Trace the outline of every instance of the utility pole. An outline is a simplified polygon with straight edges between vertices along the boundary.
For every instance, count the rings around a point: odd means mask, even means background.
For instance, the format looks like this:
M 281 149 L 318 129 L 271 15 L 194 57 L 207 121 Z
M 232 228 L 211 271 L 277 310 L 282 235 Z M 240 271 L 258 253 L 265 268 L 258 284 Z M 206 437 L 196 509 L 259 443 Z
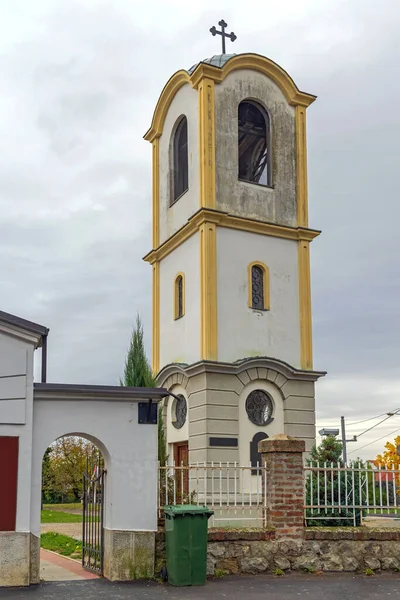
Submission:
M 346 441 L 345 424 L 345 420 L 344 416 L 341 416 L 341 432 L 342 438 L 343 456 L 343 460 L 345 467 L 347 464 L 347 452 Z

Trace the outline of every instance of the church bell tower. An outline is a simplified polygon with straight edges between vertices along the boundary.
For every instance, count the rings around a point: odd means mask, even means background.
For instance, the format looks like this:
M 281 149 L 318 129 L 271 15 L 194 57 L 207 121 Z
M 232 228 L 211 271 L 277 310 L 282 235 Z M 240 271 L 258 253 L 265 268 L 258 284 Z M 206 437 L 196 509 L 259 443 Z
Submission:
M 178 461 L 235 461 L 244 465 L 256 459 L 256 442 L 277 433 L 286 433 L 305 440 L 308 451 L 315 442 L 315 416 L 314 383 L 324 373 L 313 371 L 310 271 L 310 242 L 321 233 L 308 225 L 306 142 L 306 110 L 316 97 L 299 90 L 289 75 L 278 65 L 266 57 L 254 54 L 233 55 L 222 53 L 174 74 L 166 84 L 157 103 L 151 125 L 144 138 L 152 144 L 152 210 L 152 249 L 145 257 L 153 269 L 153 301 L 152 363 L 160 385 L 168 388 L 177 397 L 169 399 L 164 408 L 169 456 Z

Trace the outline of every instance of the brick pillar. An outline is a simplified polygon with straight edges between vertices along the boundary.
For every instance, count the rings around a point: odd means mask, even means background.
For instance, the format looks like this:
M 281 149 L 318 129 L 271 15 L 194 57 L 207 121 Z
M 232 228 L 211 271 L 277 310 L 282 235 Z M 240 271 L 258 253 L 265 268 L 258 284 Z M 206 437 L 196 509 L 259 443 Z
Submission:
M 304 535 L 304 484 L 303 453 L 305 449 L 305 442 L 284 434 L 279 434 L 259 442 L 258 449 L 262 456 L 262 464 L 267 466 L 267 491 L 266 495 L 267 507 L 267 526 L 275 528 L 275 538 L 293 538 L 302 539 Z

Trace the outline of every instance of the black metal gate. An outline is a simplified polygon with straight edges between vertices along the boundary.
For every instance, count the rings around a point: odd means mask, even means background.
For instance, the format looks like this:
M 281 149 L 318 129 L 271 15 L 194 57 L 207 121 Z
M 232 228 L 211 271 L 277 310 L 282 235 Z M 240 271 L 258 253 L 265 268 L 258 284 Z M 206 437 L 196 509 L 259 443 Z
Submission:
M 104 535 L 103 525 L 104 509 L 104 491 L 105 477 L 106 473 L 102 456 L 96 449 L 89 458 L 88 455 L 86 472 L 83 473 L 83 516 L 82 539 L 82 567 L 100 575 L 103 575 Z

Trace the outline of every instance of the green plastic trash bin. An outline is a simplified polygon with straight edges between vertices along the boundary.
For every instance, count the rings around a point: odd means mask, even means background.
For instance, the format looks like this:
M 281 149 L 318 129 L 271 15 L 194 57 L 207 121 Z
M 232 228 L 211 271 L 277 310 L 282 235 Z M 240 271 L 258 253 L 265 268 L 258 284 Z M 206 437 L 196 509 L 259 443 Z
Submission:
M 164 506 L 165 518 L 165 532 L 167 573 L 168 581 L 171 585 L 178 586 L 205 585 L 206 579 L 207 555 L 208 520 L 214 513 L 205 506 L 187 505 Z

